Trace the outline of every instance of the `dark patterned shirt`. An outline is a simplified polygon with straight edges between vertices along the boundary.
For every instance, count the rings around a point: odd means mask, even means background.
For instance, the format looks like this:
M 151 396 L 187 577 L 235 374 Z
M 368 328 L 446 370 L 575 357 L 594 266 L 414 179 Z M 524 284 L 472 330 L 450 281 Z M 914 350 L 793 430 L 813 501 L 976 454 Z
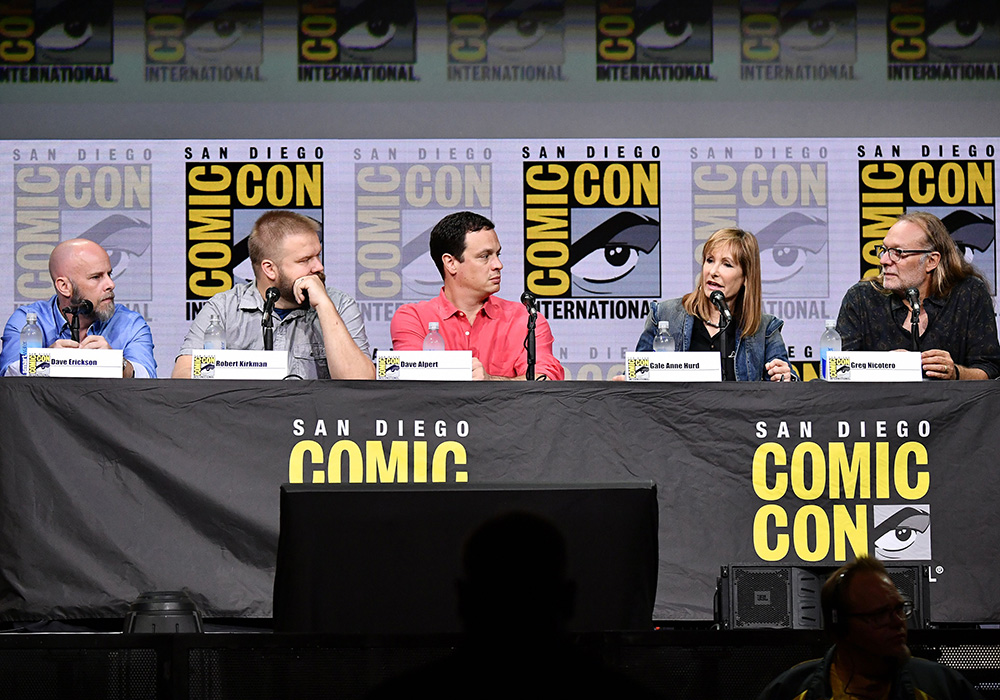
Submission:
M 927 314 L 927 326 L 919 341 L 920 350 L 940 349 L 948 351 L 956 363 L 965 367 L 982 369 L 991 380 L 1000 376 L 1000 352 L 994 308 L 986 285 L 979 278 L 967 278 L 956 285 L 946 298 L 929 297 L 923 301 Z M 877 351 L 908 350 L 912 348 L 912 336 L 910 332 L 910 311 L 898 294 L 882 294 L 867 279 L 854 285 L 844 296 L 838 318 L 837 329 L 843 340 L 842 350 Z

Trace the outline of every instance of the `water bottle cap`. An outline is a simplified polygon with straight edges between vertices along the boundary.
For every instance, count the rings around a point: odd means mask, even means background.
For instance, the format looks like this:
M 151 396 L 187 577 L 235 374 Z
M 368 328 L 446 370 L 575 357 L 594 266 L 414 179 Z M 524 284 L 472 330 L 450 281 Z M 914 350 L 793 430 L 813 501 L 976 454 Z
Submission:
M 826 319 L 825 322 L 825 327 L 829 329 L 830 328 L 835 328 L 836 326 L 836 320 L 832 319 Z
M 26 321 L 29 323 L 33 323 L 37 322 L 37 315 L 38 314 L 30 312 L 26 314 Z
M 428 330 L 431 331 L 435 331 L 439 329 L 439 323 L 435 321 L 433 321 L 428 323 Z
M 658 326 L 659 330 L 669 330 L 669 321 L 662 320 L 658 322 Z

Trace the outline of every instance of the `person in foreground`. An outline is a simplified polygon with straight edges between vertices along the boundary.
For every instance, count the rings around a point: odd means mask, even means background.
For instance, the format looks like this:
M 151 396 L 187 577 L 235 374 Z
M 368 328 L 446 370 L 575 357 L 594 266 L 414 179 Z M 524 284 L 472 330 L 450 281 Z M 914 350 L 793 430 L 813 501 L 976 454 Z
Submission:
M 652 304 L 642 333 L 635 348 L 637 352 L 651 352 L 660 321 L 668 321 L 670 332 L 675 339 L 675 351 L 720 351 L 724 335 L 730 356 L 722 359 L 724 380 L 755 381 L 759 380 L 792 381 L 798 378 L 789 363 L 786 348 L 780 333 L 783 321 L 762 312 L 762 296 L 759 245 L 754 234 L 736 228 L 725 228 L 714 232 L 703 246 L 702 268 L 693 291 L 681 298 L 662 301 Z M 711 302 L 711 295 L 716 292 L 721 293 L 732 314 L 732 322 L 727 326 L 721 320 L 720 310 Z
M 889 229 L 882 244 L 876 248 L 882 268 L 880 277 L 860 281 L 849 290 L 843 299 L 837 323 L 843 350 L 872 351 L 910 350 L 914 347 L 911 329 L 911 305 L 906 290 L 914 289 L 919 293 L 920 309 L 918 330 L 924 376 L 935 379 L 996 379 L 1000 374 L 1000 352 L 995 315 L 988 287 L 982 276 L 961 255 L 946 227 L 938 217 L 925 212 L 910 212 L 900 217 Z
M 443 279 L 443 287 L 438 297 L 432 300 L 404 305 L 396 310 L 390 325 L 393 349 L 399 351 L 421 350 L 430 322 L 437 321 L 447 350 L 472 350 L 473 380 L 524 380 L 527 367 L 527 352 L 524 345 L 527 332 L 528 312 L 522 304 L 498 298 L 501 278 L 500 244 L 492 221 L 472 212 L 458 212 L 446 216 L 433 227 L 430 237 L 430 253 Z M 538 314 L 536 325 L 536 354 L 535 379 L 564 379 L 564 369 L 552 353 L 553 337 L 546 319 Z
M 144 318 L 136 312 L 115 304 L 115 283 L 112 278 L 112 268 L 108 254 L 99 244 L 86 239 L 71 239 L 58 244 L 49 257 L 49 271 L 56 293 L 51 298 L 20 307 L 11 315 L 4 329 L 0 365 L 3 375 L 20 375 L 20 335 L 28 313 L 35 313 L 43 336 L 43 345 L 52 348 L 119 349 L 123 351 L 123 377 L 156 378 L 156 369 L 151 331 Z M 79 342 L 71 339 L 70 316 L 61 310 L 90 301 L 93 311 L 79 314 Z
M 193 348 L 203 348 L 205 331 L 213 313 L 222 326 L 227 349 L 264 350 L 262 322 L 267 290 L 275 286 L 280 293 L 273 310 L 274 350 L 287 350 L 289 376 L 307 379 L 375 379 L 375 369 L 368 356 L 368 343 L 360 310 L 355 300 L 343 292 L 325 286 L 324 268 L 320 259 L 321 247 L 319 223 L 294 212 L 268 211 L 257 220 L 247 242 L 255 279 L 214 296 L 206 302 L 193 322 L 182 345 L 172 373 L 173 378 L 190 378 Z
M 825 629 L 836 642 L 823 658 L 806 662 L 790 669 L 771 682 L 759 696 L 759 700 L 808 700 L 852 698 L 864 700 L 926 700 L 975 699 L 981 697 L 969 682 L 957 672 L 927 660 L 912 657 L 907 642 L 906 620 L 912 613 L 912 604 L 904 599 L 890 579 L 882 562 L 864 554 L 834 572 L 822 587 L 821 603 Z
M 462 550 L 462 576 L 456 581 L 457 607 L 464 632 L 453 655 L 388 681 L 368 695 L 368 700 L 388 700 L 396 698 L 431 697 L 446 700 L 464 698 L 550 700 L 556 698 L 653 700 L 657 696 L 576 645 L 569 632 L 577 594 L 577 584 L 568 575 L 569 562 L 565 537 L 553 523 L 538 514 L 522 511 L 509 511 L 489 518 L 469 536 Z

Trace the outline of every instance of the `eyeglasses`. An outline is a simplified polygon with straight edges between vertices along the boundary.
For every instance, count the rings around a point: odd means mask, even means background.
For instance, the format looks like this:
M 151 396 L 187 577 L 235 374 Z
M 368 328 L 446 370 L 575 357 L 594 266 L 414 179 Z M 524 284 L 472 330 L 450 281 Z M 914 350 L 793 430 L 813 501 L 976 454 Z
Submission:
M 907 600 L 894 605 L 884 607 L 874 611 L 865 613 L 851 613 L 850 616 L 859 618 L 871 625 L 876 626 L 883 626 L 888 624 L 894 619 L 904 620 L 910 618 L 914 611 L 914 604 Z
M 889 248 L 883 245 L 878 245 L 875 249 L 876 256 L 881 259 L 882 255 L 888 255 L 891 261 L 898 262 L 904 258 L 914 254 L 925 253 L 923 254 L 938 252 L 933 250 L 915 249 L 911 249 Z

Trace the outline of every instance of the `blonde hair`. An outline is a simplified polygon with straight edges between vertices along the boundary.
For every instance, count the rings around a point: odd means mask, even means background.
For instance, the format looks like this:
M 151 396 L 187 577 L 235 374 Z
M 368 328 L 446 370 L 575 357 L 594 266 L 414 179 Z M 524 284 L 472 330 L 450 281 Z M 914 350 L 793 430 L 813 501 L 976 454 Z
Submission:
M 261 262 L 265 259 L 272 259 L 276 256 L 280 245 L 287 236 L 298 233 L 307 232 L 314 232 L 320 239 L 320 223 L 314 219 L 294 212 L 278 210 L 273 210 L 265 213 L 258 218 L 248 239 L 248 250 L 251 263 L 255 273 L 259 273 Z
M 702 255 L 702 267 L 708 258 L 720 249 L 729 246 L 744 275 L 744 286 L 738 295 L 732 310 L 735 322 L 741 327 L 741 337 L 751 336 L 759 330 L 762 318 L 762 290 L 759 245 L 755 236 L 750 232 L 737 228 L 723 228 L 712 234 L 704 245 Z M 703 293 L 703 274 L 699 271 L 694 290 L 682 298 L 683 307 L 689 315 L 696 316 L 704 320 L 710 317 L 712 309 L 711 300 Z

